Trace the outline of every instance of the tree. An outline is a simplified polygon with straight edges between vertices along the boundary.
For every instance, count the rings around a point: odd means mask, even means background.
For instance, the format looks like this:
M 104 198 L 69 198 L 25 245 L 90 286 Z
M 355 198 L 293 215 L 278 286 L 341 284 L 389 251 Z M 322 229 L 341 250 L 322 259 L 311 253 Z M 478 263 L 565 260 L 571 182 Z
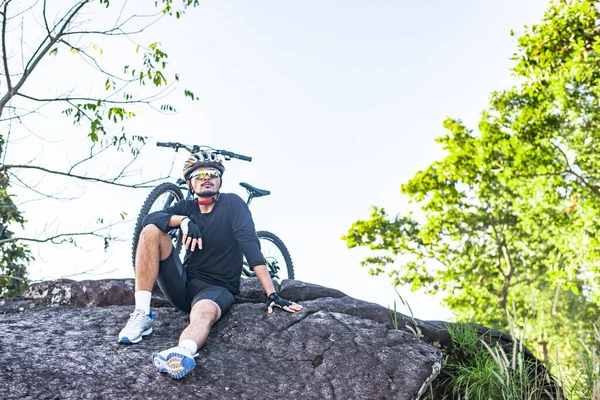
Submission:
M 493 93 L 490 106 L 483 114 L 476 134 L 455 118 L 444 121 L 448 134 L 439 140 L 447 154 L 445 159 L 435 162 L 401 187 L 401 192 L 420 205 L 421 214 L 389 217 L 382 208 L 373 207 L 370 219 L 355 222 L 344 239 L 349 247 L 368 246 L 377 253 L 363 261 L 374 275 L 388 271 L 396 285 L 409 284 L 413 290 L 423 288 L 431 293 L 445 292 L 444 303 L 457 313 L 458 320 L 469 320 L 501 329 L 507 329 L 507 310 L 515 309 L 518 315 L 530 318 L 521 324 L 541 356 L 548 362 L 550 350 L 557 346 L 575 358 L 571 347 L 579 337 L 592 341 L 592 326 L 600 318 L 600 241 L 600 34 L 600 12 L 591 1 L 555 1 L 549 8 L 540 24 L 531 26 L 519 40 L 513 71 L 520 83 L 512 89 Z
M 0 0 L 1 33 L 0 118 L 0 245 L 0 297 L 18 294 L 26 285 L 26 265 L 33 258 L 27 242 L 49 242 L 72 241 L 74 236 L 83 235 L 100 236 L 106 245 L 113 239 L 102 228 L 86 232 L 63 232 L 43 237 L 16 237 L 10 227 L 27 223 L 11 193 L 12 184 L 19 183 L 44 197 L 54 197 L 52 193 L 40 192 L 20 178 L 22 172 L 34 169 L 46 175 L 53 175 L 128 187 L 145 187 L 151 182 L 124 183 L 123 178 L 145 142 L 147 137 L 128 131 L 126 122 L 134 117 L 138 108 L 143 106 L 169 113 L 177 111 L 172 105 L 160 102 L 172 90 L 179 77 L 176 73 L 168 73 L 168 56 L 155 41 L 145 45 L 137 44 L 130 63 L 120 66 L 113 60 L 103 58 L 104 46 L 120 46 L 109 40 L 126 38 L 133 42 L 161 19 L 171 17 L 179 20 L 187 8 L 198 6 L 198 0 L 183 0 L 177 5 L 171 0 L 136 2 L 121 2 L 117 5 L 107 0 L 70 0 L 59 4 L 42 0 Z M 74 163 L 66 170 L 33 162 L 11 164 L 8 157 L 11 131 L 25 124 L 26 120 L 39 114 L 41 109 L 50 105 L 60 105 L 63 115 L 86 132 L 89 139 L 90 148 L 88 156 Z M 87 68 L 92 87 L 53 88 L 53 84 L 58 77 L 43 81 L 43 91 L 36 76 L 46 61 L 66 56 L 70 67 L 61 72 L 66 77 Z M 109 178 L 79 173 L 75 170 L 110 150 L 123 152 L 123 156 L 132 158 L 124 167 Z M 183 95 L 193 100 L 197 99 L 192 91 L 184 90 Z M 65 91 L 55 95 L 40 95 L 37 93 L 53 93 L 52 89 Z M 41 136 L 48 140 L 48 133 L 44 132 Z

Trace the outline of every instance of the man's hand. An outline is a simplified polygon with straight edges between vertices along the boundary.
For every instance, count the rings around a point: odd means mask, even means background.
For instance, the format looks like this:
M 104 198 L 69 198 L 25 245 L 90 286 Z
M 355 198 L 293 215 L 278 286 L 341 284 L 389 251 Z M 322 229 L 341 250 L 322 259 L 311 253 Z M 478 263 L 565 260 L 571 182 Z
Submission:
M 295 313 L 293 312 L 301 311 L 303 307 L 300 305 L 282 298 L 275 292 L 268 296 L 267 303 L 267 310 L 270 315 L 273 311 L 273 307 L 277 307 L 282 309 L 288 312 Z
M 202 234 L 199 227 L 195 223 L 195 222 L 187 217 L 186 217 L 180 222 L 180 227 L 183 233 L 183 243 L 185 244 L 185 248 L 193 252 L 195 248 L 202 249 Z

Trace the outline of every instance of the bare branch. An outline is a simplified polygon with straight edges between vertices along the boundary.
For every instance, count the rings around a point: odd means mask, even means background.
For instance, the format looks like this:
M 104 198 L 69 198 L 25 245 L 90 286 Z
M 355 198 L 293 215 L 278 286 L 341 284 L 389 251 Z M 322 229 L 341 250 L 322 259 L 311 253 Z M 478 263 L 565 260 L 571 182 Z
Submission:
M 0 278 L 5 278 L 17 280 L 25 282 L 30 282 L 27 279 L 20 277 L 8 275 L 0 275 Z
M 31 191 L 37 194 L 46 198 L 62 201 L 71 201 L 76 199 L 80 197 L 80 196 L 68 198 L 63 198 L 56 196 L 66 189 L 64 189 L 54 194 L 47 194 L 35 189 L 35 185 L 30 185 L 24 182 L 15 174 L 9 171 L 8 174 L 18 181 L 22 186 L 22 187 Z
M 16 114 L 10 117 L 0 119 L 0 122 L 2 122 L 14 120 L 19 120 L 23 117 L 36 113 L 36 110 L 32 110 L 34 111 L 28 111 L 23 114 L 16 115 Z
M 12 92 L 12 85 L 9 71 L 8 66 L 8 56 L 6 48 L 6 36 L 7 16 L 7 12 L 8 2 L 5 2 L 2 14 L 3 19 L 2 24 L 2 56 L 4 67 L 4 71 L 6 75 L 6 80 L 7 84 L 8 92 Z
M 71 9 L 61 20 L 61 21 L 65 20 L 55 37 L 48 36 L 44 39 L 26 66 L 23 74 L 15 86 L 4 95 L 0 100 L 0 115 L 4 107 L 12 97 L 23 85 L 29 76 L 34 70 L 44 56 L 49 52 L 51 48 L 61 37 L 72 20 L 90 0 L 82 0 Z M 44 43 L 49 39 L 49 41 L 44 47 Z
M 42 14 L 44 22 L 44 25 L 49 36 L 51 35 L 51 31 L 47 20 L 46 11 L 46 0 L 44 0 L 43 3 L 43 9 Z
M 121 187 L 132 188 L 150 188 L 155 186 L 150 184 L 167 178 L 168 177 L 163 177 L 147 181 L 137 184 L 125 184 L 117 182 L 116 181 L 117 178 L 109 179 L 102 179 L 93 177 L 89 177 L 80 175 L 71 174 L 67 172 L 51 170 L 43 167 L 28 165 L 0 165 L 0 171 L 11 169 L 33 169 L 42 171 L 48 173 L 58 175 L 65 176 L 82 180 L 97 182 L 113 185 Z
M 76 50 L 78 54 L 82 57 L 87 64 L 91 66 L 88 61 L 85 60 L 84 56 L 90 59 L 91 61 L 98 70 L 104 74 L 118 80 L 126 82 L 135 81 L 137 79 L 124 79 L 111 73 L 107 71 L 102 68 L 94 57 L 90 55 L 83 49 L 72 45 L 65 40 L 61 39 L 60 42 L 64 44 L 73 50 Z
M 117 239 L 108 234 L 102 234 L 101 232 L 109 229 L 117 225 L 131 222 L 131 220 L 123 220 L 95 229 L 84 232 L 78 232 L 62 233 L 44 238 L 16 237 L 8 238 L 0 240 L 0 244 L 9 243 L 19 241 L 25 241 L 39 243 L 43 243 L 50 242 L 54 244 L 60 244 L 65 242 L 72 241 L 72 237 L 83 236 L 89 236 L 102 238 L 102 239 L 111 241 Z
M 59 244 L 63 243 L 71 238 L 75 236 L 91 236 L 98 237 L 103 239 L 107 238 L 111 239 L 111 237 L 107 236 L 97 233 L 99 230 L 95 231 L 85 232 L 67 233 L 57 234 L 57 235 L 42 239 L 23 237 L 14 237 L 0 240 L 0 245 L 6 243 L 14 242 L 19 241 L 26 241 L 30 242 L 43 243 L 50 242 L 54 244 Z M 67 239 L 61 239 L 65 237 Z M 105 227 L 101 229 L 106 229 Z
M 159 13 L 144 15 L 135 15 L 131 16 L 124 21 L 119 25 L 111 29 L 103 31 L 71 31 L 67 32 L 62 36 L 79 35 L 83 34 L 88 35 L 94 34 L 109 36 L 123 36 L 134 35 L 142 32 L 157 22 L 165 16 L 162 12 L 157 12 Z M 133 31 L 124 31 L 123 28 L 128 22 L 137 18 L 157 18 L 143 27 Z
M 109 149 L 111 147 L 105 147 L 96 153 L 93 153 L 93 150 L 96 144 L 95 142 L 91 147 L 89 157 L 87 157 L 79 161 L 72 165 L 68 172 L 70 174 L 73 170 L 75 168 L 79 165 L 80 165 L 90 160 L 94 157 Z
M 51 35 L 46 35 L 42 41 L 39 44 L 37 48 L 33 53 L 31 57 L 28 61 L 26 65 L 23 69 L 24 73 L 28 70 L 30 66 L 36 59 L 44 57 L 46 53 L 47 53 L 51 46 L 49 47 L 45 45 L 46 41 L 52 40 Z M 51 32 L 55 30 L 60 24 L 69 14 L 77 5 L 74 5 L 60 20 L 51 30 Z M 48 49 L 43 51 L 42 49 Z
M 2 164 L 5 164 L 5 162 L 7 154 L 7 150 L 10 143 L 10 137 L 12 130 L 12 121 L 9 121 L 7 131 L 5 144 L 3 149 L 1 149 L 3 158 L 2 160 Z
M 139 151 L 135 154 L 127 165 L 125 165 L 125 167 L 121 169 L 120 173 L 113 179 L 117 180 L 120 179 L 128 168 L 138 159 L 140 152 L 141 154 L 141 149 L 146 145 L 144 144 L 143 144 Z
M 7 21 L 14 19 L 26 13 L 34 8 L 39 2 L 39 0 L 36 0 L 33 4 L 14 15 L 9 18 L 7 18 Z M 9 3 L 13 1 L 12 0 L 9 0 L 5 3 Z M 0 6 L 1 8 L 1 3 Z
M 36 202 L 41 201 L 46 201 L 46 198 L 44 197 L 40 197 L 38 198 L 32 198 L 21 202 L 15 203 L 17 204 L 13 207 L 15 208 L 19 208 L 23 206 L 24 204 Z
M 104 99 L 93 98 L 79 97 L 61 97 L 45 99 L 36 98 L 31 96 L 20 93 L 14 94 L 30 100 L 38 102 L 45 102 L 43 103 L 52 102 L 66 102 L 77 101 L 96 102 L 99 100 L 105 103 L 112 104 L 149 104 L 149 101 L 144 99 L 123 101 L 119 101 Z

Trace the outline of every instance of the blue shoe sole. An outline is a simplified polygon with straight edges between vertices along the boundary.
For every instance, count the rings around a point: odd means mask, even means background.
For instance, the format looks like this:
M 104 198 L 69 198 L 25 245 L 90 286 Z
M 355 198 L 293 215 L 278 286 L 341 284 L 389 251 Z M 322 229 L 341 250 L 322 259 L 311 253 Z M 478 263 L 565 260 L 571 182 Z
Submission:
M 119 339 L 119 343 L 130 344 L 134 344 L 139 343 L 142 339 L 143 337 L 151 335 L 153 333 L 153 329 L 149 327 L 149 329 L 143 332 L 142 333 L 139 337 L 132 339 L 125 337 Z
M 164 372 L 174 379 L 181 379 L 190 371 L 194 368 L 196 364 L 194 359 L 182 354 L 173 352 L 164 357 L 158 353 L 152 353 L 152 361 L 155 369 L 159 372 Z

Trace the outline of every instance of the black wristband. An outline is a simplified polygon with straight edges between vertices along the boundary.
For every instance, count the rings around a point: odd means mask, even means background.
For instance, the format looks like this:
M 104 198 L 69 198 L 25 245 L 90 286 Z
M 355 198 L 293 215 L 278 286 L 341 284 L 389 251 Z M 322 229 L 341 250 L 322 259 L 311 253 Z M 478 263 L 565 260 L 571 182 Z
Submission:
M 286 306 L 291 306 L 292 302 L 289 301 L 280 297 L 276 291 L 268 296 L 267 303 L 267 308 L 270 307 L 275 307 L 282 308 Z

